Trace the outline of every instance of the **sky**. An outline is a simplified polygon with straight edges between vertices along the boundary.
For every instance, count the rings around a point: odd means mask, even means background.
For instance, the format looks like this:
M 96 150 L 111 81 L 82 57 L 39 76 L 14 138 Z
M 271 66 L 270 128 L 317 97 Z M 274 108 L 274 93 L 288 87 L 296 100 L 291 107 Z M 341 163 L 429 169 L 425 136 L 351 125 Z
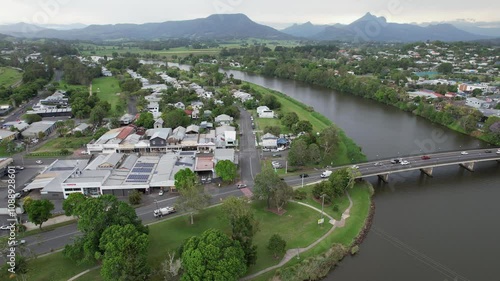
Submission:
M 206 0 L 143 0 L 139 1 L 121 0 L 1 0 L 0 19 L 0 24 L 23 22 L 35 24 L 67 24 L 72 23 L 99 24 L 161 22 L 172 20 L 182 20 L 199 18 L 218 13 L 244 13 L 256 22 L 270 25 L 276 28 L 282 28 L 294 23 L 303 23 L 309 21 L 315 24 L 349 23 L 369 12 L 378 16 L 384 16 L 390 22 L 397 22 L 401 23 L 443 21 L 461 19 L 480 21 L 500 21 L 500 1 L 483 0 L 467 1 L 443 0 L 385 0 L 381 1 L 357 0 L 340 1 L 324 0 Z

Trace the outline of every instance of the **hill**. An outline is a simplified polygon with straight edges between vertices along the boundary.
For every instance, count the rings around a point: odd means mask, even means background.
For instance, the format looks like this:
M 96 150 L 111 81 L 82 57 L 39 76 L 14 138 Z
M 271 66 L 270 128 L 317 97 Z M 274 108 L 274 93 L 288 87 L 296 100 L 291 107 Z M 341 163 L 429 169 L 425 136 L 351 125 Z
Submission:
M 63 30 L 45 29 L 34 32 L 24 33 L 22 36 L 30 38 L 53 38 L 73 40 L 105 40 L 128 39 L 148 40 L 172 38 L 211 39 L 255 38 L 268 39 L 292 39 L 293 37 L 270 27 L 256 23 L 249 19 L 246 15 L 240 14 L 221 14 L 217 15 L 212 15 L 206 18 L 180 21 L 170 21 L 159 23 L 133 24 L 99 25 L 91 25 L 82 29 Z M 19 33 L 11 34 L 12 35 L 20 36 Z

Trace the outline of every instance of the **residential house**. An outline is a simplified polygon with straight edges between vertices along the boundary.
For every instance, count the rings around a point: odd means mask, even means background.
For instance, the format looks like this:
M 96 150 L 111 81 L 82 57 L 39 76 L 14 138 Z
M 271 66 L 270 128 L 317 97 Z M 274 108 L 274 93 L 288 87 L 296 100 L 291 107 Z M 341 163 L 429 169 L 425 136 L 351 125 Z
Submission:
M 184 104 L 185 103 L 179 102 L 178 102 L 174 104 L 174 108 L 175 107 L 179 109 L 185 110 L 186 108 Z
M 177 145 L 181 143 L 185 136 L 186 128 L 180 126 L 176 128 L 175 128 L 170 136 L 168 137 L 167 142 L 170 145 Z
M 220 125 L 228 125 L 232 123 L 233 119 L 233 118 L 228 115 L 224 114 L 222 114 L 216 117 L 215 118 L 215 123 L 219 124 Z
M 276 149 L 278 145 L 277 144 L 278 137 L 275 136 L 269 133 L 266 134 L 261 137 L 262 141 L 262 146 L 265 148 L 272 149 Z
M 148 111 L 152 113 L 158 113 L 159 111 L 159 103 L 157 102 L 149 102 L 148 107 Z
M 196 125 L 189 125 L 186 129 L 186 134 L 198 134 L 199 132 L 200 127 Z
M 150 147 L 151 151 L 164 151 L 166 150 L 167 142 L 168 138 L 172 131 L 170 128 L 162 128 L 158 129 L 154 129 L 154 132 L 150 139 Z
M 154 129 L 156 129 L 163 128 L 164 120 L 161 118 L 157 118 L 154 123 Z
M 261 106 L 257 107 L 256 111 L 259 116 L 262 112 L 266 111 L 269 111 L 270 109 L 266 106 Z

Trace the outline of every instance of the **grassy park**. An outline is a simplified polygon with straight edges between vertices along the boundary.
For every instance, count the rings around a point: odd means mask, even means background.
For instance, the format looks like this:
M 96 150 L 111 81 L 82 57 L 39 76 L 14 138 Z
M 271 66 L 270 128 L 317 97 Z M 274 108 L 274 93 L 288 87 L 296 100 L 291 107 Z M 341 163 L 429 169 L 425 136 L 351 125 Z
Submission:
M 8 87 L 13 85 L 17 83 L 22 80 L 22 73 L 19 71 L 15 69 L 7 67 L 0 67 L 0 87 Z
M 49 140 L 42 146 L 36 150 L 32 152 L 33 156 L 40 157 L 44 155 L 42 154 L 58 153 L 62 150 L 65 149 L 71 152 L 83 147 L 93 138 L 91 137 L 76 137 L 70 136 L 72 137 L 61 137 L 53 138 Z M 32 155 L 27 155 L 30 156 Z
M 115 109 L 118 102 L 120 98 L 119 94 L 121 91 L 118 80 L 113 77 L 101 77 L 93 79 L 92 84 L 92 91 L 97 94 L 100 100 L 106 101 L 110 103 L 112 109 Z
M 278 263 L 280 260 L 274 259 L 266 246 L 271 235 L 278 233 L 287 241 L 287 248 L 305 247 L 316 240 L 330 229 L 326 227 L 321 227 L 316 224 L 320 215 L 318 212 L 306 207 L 293 203 L 288 204 L 284 215 L 280 216 L 266 210 L 265 202 L 253 202 L 256 218 L 259 222 L 259 230 L 254 238 L 254 243 L 258 246 L 257 255 L 257 263 L 249 269 L 248 274 L 253 273 Z M 218 228 L 230 235 L 229 223 L 222 219 L 222 214 L 219 206 L 205 210 L 195 216 L 195 223 L 190 226 L 188 216 L 179 216 L 150 226 L 150 237 L 149 260 L 153 269 L 157 268 L 165 259 L 168 252 L 176 251 L 186 238 L 197 235 L 210 228 Z M 67 259 L 60 252 L 51 255 L 35 259 L 30 264 L 30 280 L 48 280 L 52 281 L 65 280 L 85 270 L 93 267 L 93 265 L 79 266 Z M 94 270 L 77 280 L 100 280 L 98 270 Z M 161 280 L 158 275 L 151 280 Z

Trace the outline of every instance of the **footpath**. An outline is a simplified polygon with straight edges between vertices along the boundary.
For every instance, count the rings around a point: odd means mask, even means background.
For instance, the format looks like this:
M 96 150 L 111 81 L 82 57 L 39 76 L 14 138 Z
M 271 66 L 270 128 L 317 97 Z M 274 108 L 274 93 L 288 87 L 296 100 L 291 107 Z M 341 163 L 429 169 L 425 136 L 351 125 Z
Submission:
M 322 241 L 332 233 L 336 228 L 340 228 L 344 226 L 346 219 L 350 217 L 350 211 L 353 205 L 352 199 L 348 193 L 347 194 L 349 201 L 349 205 L 347 209 L 343 213 L 340 220 L 335 220 L 329 214 L 324 213 L 325 216 L 329 218 L 329 222 L 333 227 L 325 234 L 317 240 L 308 246 L 304 248 L 300 248 L 290 249 L 286 252 L 282 260 L 276 265 L 267 268 L 253 274 L 240 279 L 240 281 L 250 280 L 260 275 L 283 266 L 293 258 L 295 257 L 299 257 L 300 253 L 306 252 L 315 246 Z M 291 200 L 290 202 L 292 202 L 308 207 L 317 211 L 321 213 L 322 211 L 319 209 L 310 205 L 304 203 Z
M 69 216 L 61 215 L 49 219 L 49 220 L 43 223 L 43 227 L 47 227 L 48 226 L 57 224 L 69 221 L 76 220 L 77 218 L 73 216 Z M 34 230 L 35 229 L 39 229 L 39 226 L 38 226 L 31 222 L 25 222 L 27 223 L 22 224 L 26 226 L 26 231 Z

